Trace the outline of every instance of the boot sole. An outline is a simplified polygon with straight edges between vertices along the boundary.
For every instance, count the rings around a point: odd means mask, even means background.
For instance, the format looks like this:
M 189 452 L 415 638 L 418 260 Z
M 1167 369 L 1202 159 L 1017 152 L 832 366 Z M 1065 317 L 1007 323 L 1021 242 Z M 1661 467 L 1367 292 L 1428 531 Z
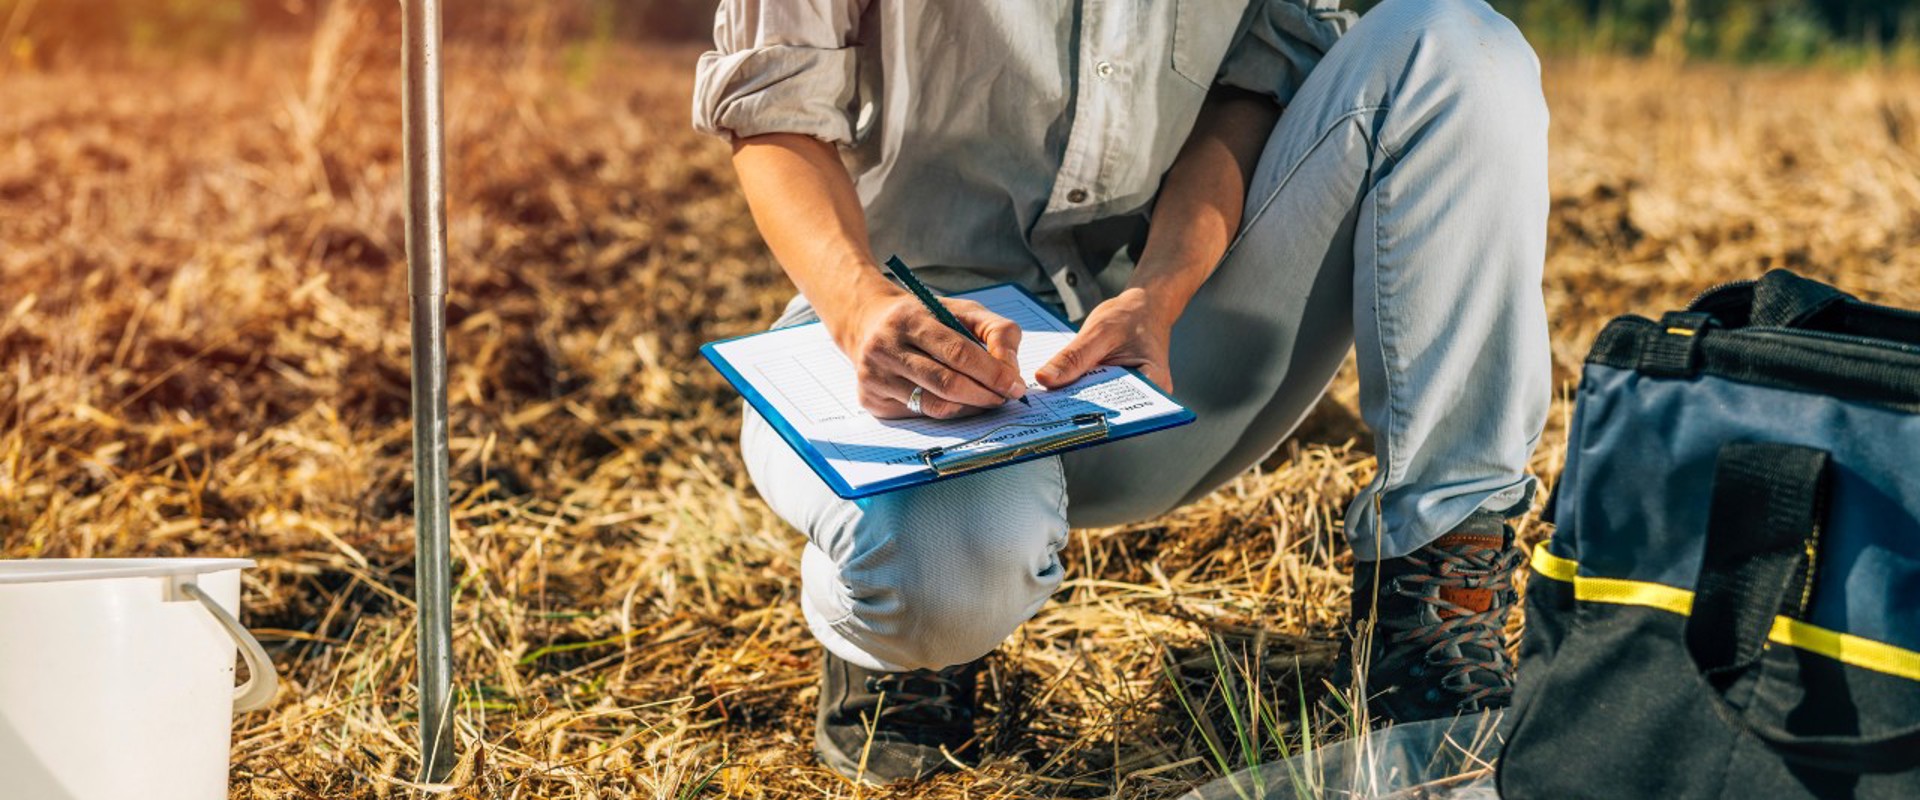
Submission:
M 953 771 L 952 765 L 942 762 L 935 768 L 910 776 L 905 776 L 883 781 L 869 772 L 861 772 L 858 756 L 850 756 L 834 747 L 816 725 L 814 755 L 822 764 L 853 783 L 875 788 L 885 788 L 928 778 Z

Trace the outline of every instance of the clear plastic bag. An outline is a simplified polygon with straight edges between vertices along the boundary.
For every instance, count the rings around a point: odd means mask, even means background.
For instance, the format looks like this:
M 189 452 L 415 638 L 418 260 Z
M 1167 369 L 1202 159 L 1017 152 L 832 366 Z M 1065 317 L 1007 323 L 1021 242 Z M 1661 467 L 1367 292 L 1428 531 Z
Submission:
M 1502 741 L 1498 734 L 1501 711 L 1399 725 L 1371 732 L 1286 759 L 1233 773 L 1182 796 L 1181 800 L 1497 800 L 1492 766 Z

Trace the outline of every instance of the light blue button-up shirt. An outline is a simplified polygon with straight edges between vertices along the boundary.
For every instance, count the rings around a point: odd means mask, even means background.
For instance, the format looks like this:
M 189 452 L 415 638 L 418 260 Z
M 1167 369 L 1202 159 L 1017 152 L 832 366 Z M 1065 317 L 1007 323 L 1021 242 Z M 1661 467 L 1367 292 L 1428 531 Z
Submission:
M 1332 0 L 723 0 L 716 15 L 715 49 L 700 58 L 692 114 L 698 130 L 733 138 L 780 132 L 811 135 L 839 146 L 867 215 L 871 245 L 879 259 L 897 253 L 936 286 L 953 292 L 1011 280 L 1059 302 L 1073 319 L 1085 315 L 1117 281 L 1095 275 L 1115 264 L 1130 265 L 1144 239 L 1150 203 L 1189 133 L 1210 86 L 1218 84 L 1264 93 L 1284 104 L 1353 18 Z

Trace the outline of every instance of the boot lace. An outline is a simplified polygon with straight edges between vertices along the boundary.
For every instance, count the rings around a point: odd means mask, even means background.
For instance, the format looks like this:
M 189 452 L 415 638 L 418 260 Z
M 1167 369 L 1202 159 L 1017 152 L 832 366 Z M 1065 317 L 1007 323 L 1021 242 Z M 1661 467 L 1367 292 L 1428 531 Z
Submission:
M 1512 598 L 1513 576 L 1524 557 L 1519 548 L 1462 543 L 1426 547 L 1407 557 L 1422 569 L 1397 577 L 1390 588 L 1394 593 L 1433 606 L 1435 622 L 1400 619 L 1382 620 L 1381 625 L 1392 631 L 1391 642 L 1424 646 L 1427 666 L 1446 671 L 1440 686 L 1460 696 L 1462 707 L 1476 707 L 1484 701 L 1509 698 L 1513 691 L 1513 668 L 1505 647 L 1504 618 Z M 1484 611 L 1450 602 L 1441 589 L 1487 590 L 1492 598 Z
M 973 709 L 955 699 L 966 689 L 961 682 L 965 664 L 937 671 L 922 670 L 874 675 L 866 678 L 865 687 L 868 692 L 883 695 L 884 699 L 880 704 L 879 718 L 921 724 L 936 722 L 946 724 L 971 717 Z

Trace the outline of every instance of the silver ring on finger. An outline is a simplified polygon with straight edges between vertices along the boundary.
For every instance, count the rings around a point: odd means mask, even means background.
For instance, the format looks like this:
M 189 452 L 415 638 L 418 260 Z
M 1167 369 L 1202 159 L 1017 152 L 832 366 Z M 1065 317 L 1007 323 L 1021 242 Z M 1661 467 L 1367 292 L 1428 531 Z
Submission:
M 924 415 L 922 404 L 922 400 L 924 388 L 916 385 L 909 395 L 905 403 L 907 410 L 914 415 Z

